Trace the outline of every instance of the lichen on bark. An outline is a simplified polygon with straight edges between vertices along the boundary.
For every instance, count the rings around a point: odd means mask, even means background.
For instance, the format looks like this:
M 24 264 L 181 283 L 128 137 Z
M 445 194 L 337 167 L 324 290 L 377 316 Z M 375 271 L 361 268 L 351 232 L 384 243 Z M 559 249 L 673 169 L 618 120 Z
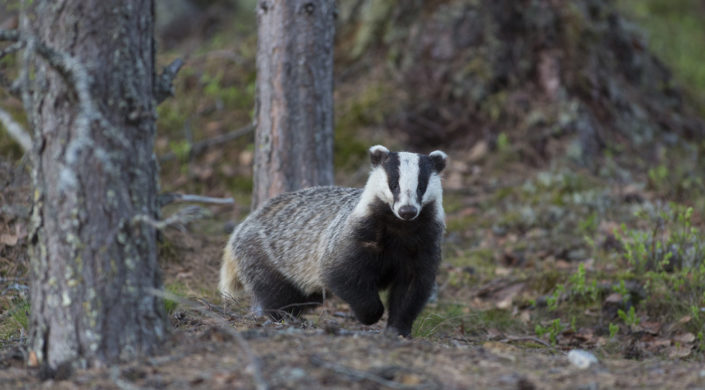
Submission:
M 167 331 L 161 300 L 147 291 L 162 287 L 156 257 L 156 232 L 152 226 L 130 223 L 136 215 L 150 215 L 157 219 L 157 174 L 153 151 L 155 128 L 155 90 L 153 24 L 153 5 L 151 0 L 141 0 L 116 4 L 99 1 L 68 0 L 60 4 L 48 1 L 34 2 L 23 17 L 22 30 L 24 36 L 37 38 L 39 55 L 33 58 L 33 92 L 27 107 L 38 143 L 35 147 L 34 170 L 35 202 L 32 218 L 31 245 L 32 277 L 31 351 L 49 371 L 66 364 L 82 367 L 107 364 L 153 351 Z

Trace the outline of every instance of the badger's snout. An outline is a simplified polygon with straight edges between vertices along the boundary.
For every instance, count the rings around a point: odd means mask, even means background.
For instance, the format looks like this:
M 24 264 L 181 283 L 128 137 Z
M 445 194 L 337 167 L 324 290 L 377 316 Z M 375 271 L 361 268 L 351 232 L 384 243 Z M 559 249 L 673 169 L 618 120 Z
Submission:
M 414 206 L 410 205 L 406 205 L 399 208 L 398 215 L 404 220 L 411 220 L 415 218 L 418 214 L 418 209 Z

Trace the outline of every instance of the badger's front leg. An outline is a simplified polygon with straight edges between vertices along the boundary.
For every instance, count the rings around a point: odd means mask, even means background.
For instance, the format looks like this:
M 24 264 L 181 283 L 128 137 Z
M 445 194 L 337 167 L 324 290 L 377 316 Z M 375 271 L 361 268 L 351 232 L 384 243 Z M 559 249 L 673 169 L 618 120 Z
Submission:
M 362 324 L 369 325 L 376 323 L 382 316 L 384 312 L 384 306 L 379 297 L 379 270 L 375 269 L 375 265 L 368 254 L 357 251 L 344 260 L 324 270 L 324 279 L 326 287 L 337 296 L 349 304 L 356 317 Z
M 418 262 L 415 267 L 409 267 L 405 269 L 397 275 L 390 288 L 388 300 L 389 319 L 387 325 L 387 331 L 393 333 L 406 337 L 410 336 L 413 323 L 423 309 L 429 298 L 432 292 L 437 271 L 437 265 L 440 259 L 440 255 L 434 254 L 425 258 L 423 262 Z

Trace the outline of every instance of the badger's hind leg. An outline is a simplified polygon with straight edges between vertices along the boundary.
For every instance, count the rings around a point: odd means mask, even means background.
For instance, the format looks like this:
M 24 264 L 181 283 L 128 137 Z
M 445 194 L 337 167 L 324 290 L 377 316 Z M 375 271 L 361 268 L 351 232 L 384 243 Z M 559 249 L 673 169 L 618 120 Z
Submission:
M 322 294 L 318 293 L 312 294 L 306 294 L 285 278 L 277 271 L 265 266 L 259 270 L 258 275 L 252 282 L 251 287 L 256 303 L 261 309 L 265 313 L 275 320 L 279 320 L 291 317 L 297 317 L 302 314 L 305 310 L 313 308 L 321 304 L 323 299 Z
M 238 251 L 238 257 L 242 260 L 239 265 L 240 279 L 246 286 L 253 296 L 253 308 L 264 313 L 277 320 L 289 317 L 297 317 L 305 310 L 321 305 L 323 298 L 321 293 L 306 294 L 272 265 L 265 251 L 261 250 L 260 242 L 256 239 L 248 241 L 248 245 Z

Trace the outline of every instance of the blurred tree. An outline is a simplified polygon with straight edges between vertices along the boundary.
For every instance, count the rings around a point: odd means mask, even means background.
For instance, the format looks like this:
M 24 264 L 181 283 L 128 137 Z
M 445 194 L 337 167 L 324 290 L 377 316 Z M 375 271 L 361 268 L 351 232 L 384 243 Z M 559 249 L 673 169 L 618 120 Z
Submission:
M 552 0 L 431 0 L 339 0 L 338 39 L 353 49 L 340 52 L 339 64 L 353 63 L 344 70 L 346 78 L 367 79 L 379 74 L 375 88 L 389 94 L 382 99 L 396 104 L 385 112 L 385 126 L 414 148 L 426 151 L 436 147 L 470 148 L 476 145 L 487 145 L 491 149 L 509 140 L 514 155 L 536 165 L 562 152 L 588 166 L 594 166 L 607 151 L 612 155 L 642 155 L 653 161 L 661 145 L 672 145 L 680 139 L 703 139 L 705 125 L 673 79 L 671 72 L 650 50 L 640 31 L 619 13 L 614 0 L 578 0 L 565 2 Z M 673 44 L 670 32 L 665 35 L 669 46 Z M 658 2 L 674 7 L 668 0 Z
M 261 0 L 258 7 L 257 98 L 253 209 L 269 198 L 280 193 L 314 185 L 331 185 L 333 181 L 333 51 L 335 24 L 335 2 L 331 0 Z
M 157 191 L 157 167 L 153 152 L 155 132 L 155 101 L 159 100 L 160 81 L 154 73 L 153 0 L 110 2 L 96 0 L 67 0 L 62 2 L 44 1 L 27 2 L 29 8 L 21 19 L 19 38 L 26 48 L 23 97 L 34 132 L 34 205 L 30 237 L 32 270 L 30 363 L 42 364 L 49 376 L 61 367 L 103 365 L 152 351 L 165 335 L 166 327 L 163 305 L 150 291 L 162 284 L 157 262 L 156 230 L 147 221 L 154 221 L 158 214 Z

